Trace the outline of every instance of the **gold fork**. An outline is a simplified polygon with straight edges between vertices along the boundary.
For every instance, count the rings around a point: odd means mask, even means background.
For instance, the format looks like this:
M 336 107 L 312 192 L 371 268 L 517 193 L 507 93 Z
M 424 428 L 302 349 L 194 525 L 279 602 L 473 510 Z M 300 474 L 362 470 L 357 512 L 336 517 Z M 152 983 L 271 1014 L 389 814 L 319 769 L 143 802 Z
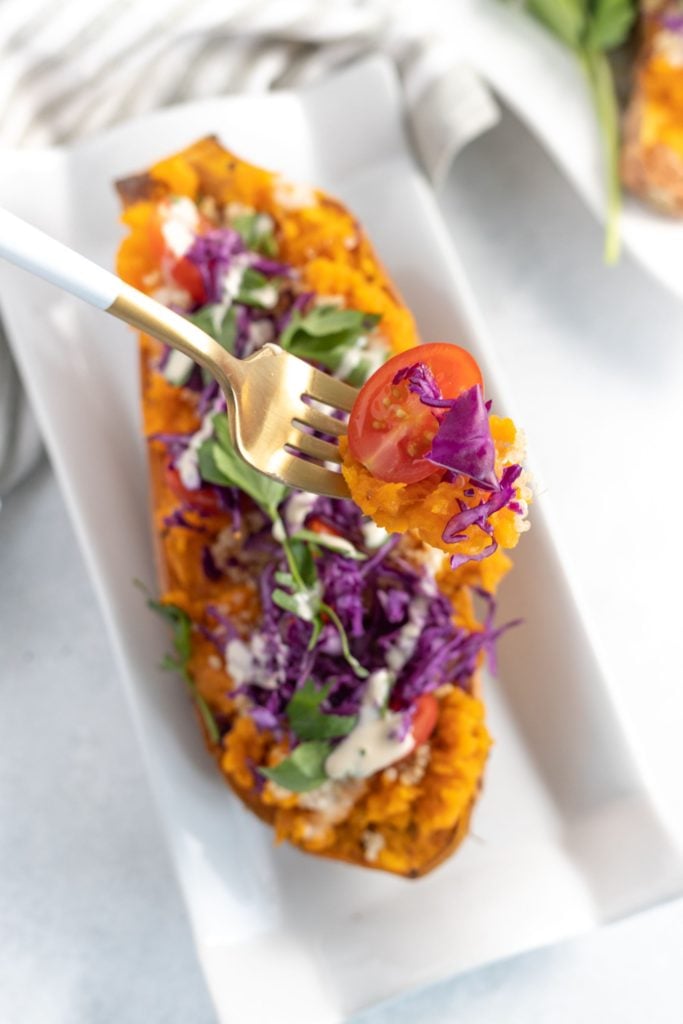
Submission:
M 267 344 L 247 359 L 237 359 L 200 328 L 66 246 L 7 211 L 0 209 L 0 256 L 179 350 L 207 369 L 217 381 L 226 398 L 232 436 L 238 452 L 247 463 L 264 474 L 293 487 L 331 497 L 348 497 L 349 491 L 339 469 L 341 458 L 338 445 L 315 435 L 311 431 L 337 438 L 346 432 L 346 423 L 333 414 L 350 412 L 358 392 L 353 387 L 319 371 L 274 344 Z

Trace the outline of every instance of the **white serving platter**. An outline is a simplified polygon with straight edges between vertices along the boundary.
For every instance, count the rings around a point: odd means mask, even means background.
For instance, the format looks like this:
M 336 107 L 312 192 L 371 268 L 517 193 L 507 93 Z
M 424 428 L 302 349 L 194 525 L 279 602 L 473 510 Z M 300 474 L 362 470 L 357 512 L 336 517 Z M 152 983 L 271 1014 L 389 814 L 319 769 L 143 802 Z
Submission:
M 683 891 L 683 858 L 645 783 L 549 528 L 542 495 L 534 505 L 532 530 L 520 545 L 516 569 L 505 585 L 500 618 L 522 615 L 526 623 L 501 642 L 500 681 L 488 681 L 490 725 L 496 741 L 472 836 L 454 858 L 426 879 L 412 882 L 311 858 L 289 848 L 273 848 L 271 833 L 239 805 L 218 776 L 203 746 L 182 685 L 156 668 L 168 640 L 163 625 L 145 611 L 134 578 L 154 584 L 144 447 L 140 438 L 136 345 L 126 328 L 12 268 L 0 267 L 0 300 L 10 339 L 64 493 L 109 631 L 191 921 L 200 960 L 221 1022 L 331 1024 L 384 999 L 484 963 L 564 938 Z M 361 218 L 418 321 L 424 339 L 465 340 L 479 361 L 497 411 L 511 411 L 464 274 L 403 136 L 398 89 L 387 64 L 376 58 L 303 93 L 211 100 L 162 111 L 66 149 L 6 153 L 0 166 L 0 202 L 108 267 L 121 237 L 112 180 L 140 169 L 209 132 L 243 156 L 338 194 Z

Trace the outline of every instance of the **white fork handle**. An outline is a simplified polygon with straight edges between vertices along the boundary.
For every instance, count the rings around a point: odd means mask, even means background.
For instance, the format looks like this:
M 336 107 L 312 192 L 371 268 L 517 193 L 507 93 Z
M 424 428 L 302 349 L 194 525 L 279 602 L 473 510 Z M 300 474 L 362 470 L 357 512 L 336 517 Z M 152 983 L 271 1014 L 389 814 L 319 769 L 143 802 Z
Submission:
M 138 330 L 155 337 L 177 349 L 207 368 L 216 378 L 224 391 L 237 389 L 243 385 L 246 372 L 242 362 L 227 352 L 213 338 L 187 319 L 122 281 L 116 276 L 0 207 L 0 256 L 98 308 L 126 322 Z
M 112 305 L 122 289 L 122 283 L 116 276 L 9 212 L 0 207 L 0 257 L 34 274 L 102 310 L 106 310 Z

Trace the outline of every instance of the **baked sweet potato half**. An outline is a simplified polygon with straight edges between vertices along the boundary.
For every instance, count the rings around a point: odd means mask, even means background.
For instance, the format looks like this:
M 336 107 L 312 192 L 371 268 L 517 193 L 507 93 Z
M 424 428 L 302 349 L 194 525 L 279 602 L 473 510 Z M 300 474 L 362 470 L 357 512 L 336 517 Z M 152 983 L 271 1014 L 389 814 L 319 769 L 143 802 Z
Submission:
M 246 806 L 274 828 L 276 837 L 315 854 L 415 878 L 426 873 L 451 853 L 467 833 L 490 745 L 479 681 L 482 663 L 497 635 L 492 625 L 493 595 L 510 562 L 501 547 L 450 564 L 448 555 L 429 546 L 414 530 L 391 534 L 379 528 L 354 502 L 291 492 L 245 467 L 230 444 L 223 396 L 192 362 L 144 335 L 140 341 L 142 403 L 149 456 L 153 521 L 161 596 L 153 605 L 173 626 L 174 646 L 167 663 L 184 677 L 209 749 L 228 783 Z M 389 357 L 418 344 L 415 324 L 357 221 L 337 200 L 242 161 L 210 137 L 118 184 L 128 234 L 119 251 L 118 271 L 125 280 L 192 318 L 240 358 L 271 340 L 358 386 Z M 511 451 L 515 428 L 506 420 L 505 441 Z M 522 523 L 521 492 L 513 512 Z
M 678 0 L 650 0 L 642 5 L 640 51 L 633 73 L 633 87 L 624 119 L 621 164 L 622 181 L 629 190 L 668 215 L 683 217 L 683 7 Z

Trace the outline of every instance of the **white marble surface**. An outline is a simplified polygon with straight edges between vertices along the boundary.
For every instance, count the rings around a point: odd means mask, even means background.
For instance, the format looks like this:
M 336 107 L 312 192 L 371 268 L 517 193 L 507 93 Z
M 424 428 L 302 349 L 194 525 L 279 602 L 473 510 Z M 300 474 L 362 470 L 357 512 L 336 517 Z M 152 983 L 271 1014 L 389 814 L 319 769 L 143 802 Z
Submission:
M 95 601 L 53 477 L 46 465 L 7 499 L 0 516 L 0 1022 L 11 1024 L 214 1024 L 209 1005 Z M 665 785 L 680 757 L 674 741 L 683 724 L 671 665 L 680 665 L 680 631 L 672 630 L 676 609 L 664 600 L 643 611 L 633 567 L 660 586 L 665 575 L 656 553 L 658 511 L 630 523 L 627 509 L 642 511 L 642 465 L 627 477 L 624 450 L 647 425 L 635 394 L 657 397 L 661 422 L 680 425 L 680 376 L 683 359 L 683 308 L 627 260 L 611 273 L 600 265 L 601 231 L 526 134 L 507 116 L 499 128 L 464 154 L 450 180 L 442 203 L 533 441 L 544 485 L 555 495 L 562 545 L 579 579 L 609 663 L 622 684 L 625 714 L 636 722 L 652 777 Z M 584 1020 L 678 1024 L 683 1018 L 680 951 L 683 947 L 683 899 L 568 944 L 488 967 L 363 1016 L 363 1024 L 457 1021 L 462 1024 L 540 1020 L 560 1024 Z M 568 473 L 587 485 L 602 473 L 604 482 L 591 504 L 566 501 Z M 571 431 L 561 425 L 576 415 L 595 425 L 595 444 L 573 452 Z M 531 366 L 545 374 L 544 393 L 524 394 Z M 656 706 L 640 708 L 644 670 L 650 673 Z M 670 808 L 676 795 L 675 774 L 665 794 Z M 612 552 L 606 563 L 597 557 L 606 541 Z

